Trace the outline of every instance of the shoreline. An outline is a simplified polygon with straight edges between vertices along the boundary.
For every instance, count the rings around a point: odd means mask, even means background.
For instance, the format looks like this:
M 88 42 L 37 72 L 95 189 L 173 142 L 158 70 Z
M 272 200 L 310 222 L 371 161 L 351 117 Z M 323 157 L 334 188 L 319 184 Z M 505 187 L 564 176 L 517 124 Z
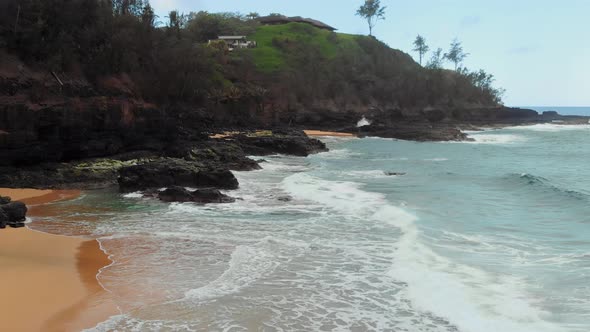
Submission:
M 99 271 L 112 263 L 97 240 L 49 234 L 27 227 L 19 229 L 6 229 L 0 231 L 0 275 L 0 303 L 3 308 L 2 328 L 13 331 L 77 331 L 94 326 L 119 312 L 109 293 L 102 287 L 97 278 Z M 29 208 L 29 218 L 44 215 L 44 205 L 51 202 L 75 198 L 80 195 L 80 191 L 64 191 L 21 189 L 0 189 L 0 194 L 26 203 Z
M 349 137 L 354 138 L 358 136 L 356 135 L 351 133 L 339 132 L 330 131 L 314 130 L 302 130 L 306 133 L 305 134 L 311 137 Z

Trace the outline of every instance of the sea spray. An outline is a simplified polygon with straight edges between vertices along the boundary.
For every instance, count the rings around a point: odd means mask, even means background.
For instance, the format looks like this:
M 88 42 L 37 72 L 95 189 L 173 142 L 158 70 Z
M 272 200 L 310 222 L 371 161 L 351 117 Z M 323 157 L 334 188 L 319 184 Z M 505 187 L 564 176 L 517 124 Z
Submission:
M 371 125 L 371 121 L 370 121 L 365 117 L 363 116 L 357 123 L 357 128 L 358 128 Z

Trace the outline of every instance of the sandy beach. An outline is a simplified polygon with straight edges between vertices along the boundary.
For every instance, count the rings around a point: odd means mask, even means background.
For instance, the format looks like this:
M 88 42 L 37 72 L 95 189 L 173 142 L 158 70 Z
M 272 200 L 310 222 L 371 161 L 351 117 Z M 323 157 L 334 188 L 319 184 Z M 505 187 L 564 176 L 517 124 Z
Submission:
M 305 133 L 309 136 L 322 136 L 343 137 L 355 137 L 357 136 L 351 133 L 333 132 L 329 131 L 309 130 L 304 130 Z
M 20 229 L 6 229 L 0 231 L 0 291 L 0 305 L 4 308 L 0 327 L 1 331 L 76 331 L 94 326 L 108 317 L 119 312 L 107 293 L 96 280 L 97 271 L 111 263 L 96 240 L 46 234 L 26 228 Z M 23 201 L 30 207 L 28 216 L 34 219 L 35 215 L 43 215 L 43 203 L 76 197 L 79 193 L 74 191 L 61 191 L 0 189 L 0 195 Z

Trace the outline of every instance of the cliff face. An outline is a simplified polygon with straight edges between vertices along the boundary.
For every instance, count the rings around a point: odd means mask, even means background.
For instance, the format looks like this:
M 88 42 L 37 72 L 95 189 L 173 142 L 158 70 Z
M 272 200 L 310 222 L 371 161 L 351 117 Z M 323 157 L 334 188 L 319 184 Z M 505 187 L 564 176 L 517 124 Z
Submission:
M 423 134 L 430 124 L 515 122 L 534 119 L 537 112 L 498 108 L 474 108 L 470 109 L 401 107 L 396 103 L 371 98 L 363 101 L 363 94 L 338 94 L 330 98 L 320 95 L 310 96 L 311 99 L 297 99 L 288 87 L 298 88 L 292 81 L 280 81 L 273 85 L 269 82 L 269 94 L 262 99 L 247 97 L 215 102 L 211 100 L 203 105 L 179 104 L 164 106 L 147 103 L 139 96 L 132 81 L 125 77 L 107 77 L 92 85 L 82 77 L 71 74 L 56 78 L 52 74 L 41 69 L 31 69 L 13 57 L 3 54 L 0 69 L 0 165 L 31 165 L 47 162 L 59 162 L 109 156 L 132 151 L 162 151 L 179 140 L 190 138 L 204 138 L 200 133 L 215 128 L 236 129 L 287 126 L 303 126 L 320 129 L 353 130 L 357 121 L 364 116 L 377 125 L 388 127 L 401 126 L 420 127 Z M 265 84 L 266 75 L 258 83 Z M 442 139 L 451 136 L 433 136 Z
M 171 139 L 172 127 L 175 122 L 156 106 L 146 103 L 130 94 L 128 89 L 111 84 L 97 89 L 83 79 L 66 77 L 60 78 L 61 84 L 51 74 L 29 68 L 14 58 L 3 54 L 0 72 L 0 165 L 36 164 L 42 162 L 53 162 L 105 156 L 133 150 L 155 150 L 164 142 Z
M 157 108 L 129 101 L 113 100 L 98 97 L 84 100 L 70 100 L 66 103 L 35 109 L 26 104 L 12 105 L 4 105 L 0 107 L 0 165 L 13 164 L 33 164 L 45 161 L 63 161 L 111 155 L 134 149 L 154 149 L 157 142 L 166 139 L 167 132 L 161 126 L 167 123 L 166 117 Z

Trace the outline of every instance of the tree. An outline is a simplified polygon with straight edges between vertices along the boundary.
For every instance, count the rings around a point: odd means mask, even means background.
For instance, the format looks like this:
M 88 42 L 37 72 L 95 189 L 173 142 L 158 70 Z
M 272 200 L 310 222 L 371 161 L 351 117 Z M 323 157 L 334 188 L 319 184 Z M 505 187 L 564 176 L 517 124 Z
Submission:
M 444 54 L 444 59 L 446 59 L 454 63 L 456 72 L 459 67 L 459 66 L 463 61 L 469 54 L 464 52 L 461 43 L 456 39 L 451 43 L 449 52 Z
M 260 17 L 259 13 L 255 12 L 251 12 L 245 16 L 247 17 L 245 18 L 252 20 L 258 19 Z
M 145 6 L 143 0 L 113 0 L 112 5 L 115 13 L 121 15 L 132 15 L 137 17 L 141 16 L 142 13 Z
M 156 26 L 156 20 L 157 16 L 155 14 L 153 9 L 149 3 L 149 1 L 146 1 L 146 3 L 142 10 L 141 15 L 141 19 L 144 25 L 150 29 Z
M 415 40 L 414 43 L 415 48 L 412 50 L 419 53 L 419 62 L 421 66 L 423 57 L 429 50 L 429 46 L 427 46 L 425 39 L 420 35 L 418 35 Z
M 356 15 L 362 17 L 366 19 L 369 26 L 370 31 L 369 35 L 372 36 L 372 31 L 375 26 L 378 20 L 385 20 L 385 11 L 386 7 L 382 7 L 379 0 L 365 0 L 365 2 L 357 11 Z
M 434 51 L 430 59 L 426 65 L 426 68 L 433 69 L 438 69 L 442 68 L 443 63 L 445 59 L 443 55 L 443 51 L 442 48 L 439 48 L 435 51 Z
M 187 17 L 183 14 L 180 13 L 176 10 L 174 10 L 169 12 L 168 19 L 169 19 L 168 26 L 168 31 L 172 32 L 177 36 L 175 37 L 180 38 L 181 32 L 181 30 L 185 28 L 187 21 Z

